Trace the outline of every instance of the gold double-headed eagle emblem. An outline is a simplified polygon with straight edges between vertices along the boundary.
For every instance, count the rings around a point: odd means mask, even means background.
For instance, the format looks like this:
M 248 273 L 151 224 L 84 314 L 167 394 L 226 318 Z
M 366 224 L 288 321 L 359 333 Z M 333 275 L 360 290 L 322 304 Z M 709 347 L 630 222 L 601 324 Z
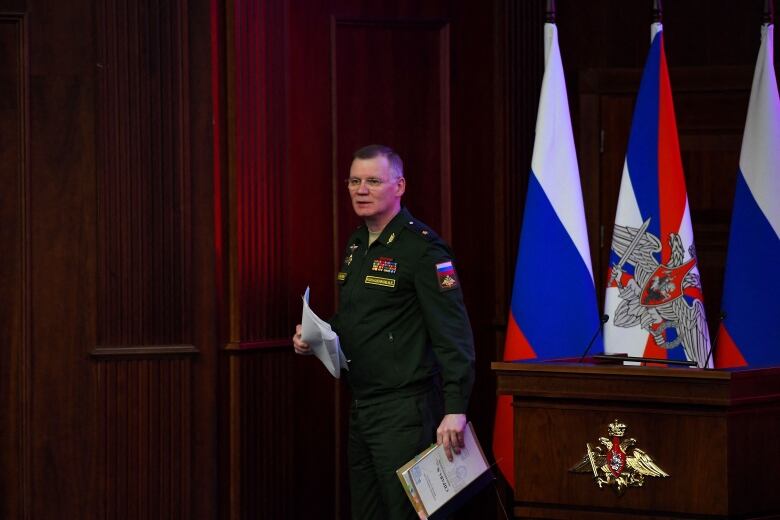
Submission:
M 627 426 L 616 419 L 608 425 L 608 437 L 599 437 L 598 442 L 602 445 L 593 447 L 590 443 L 586 443 L 586 453 L 580 462 L 568 471 L 580 473 L 591 473 L 598 487 L 611 486 L 620 496 L 629 487 L 642 487 L 646 477 L 668 477 L 669 475 L 656 464 L 650 455 L 636 446 L 637 441 L 633 438 L 624 438 Z

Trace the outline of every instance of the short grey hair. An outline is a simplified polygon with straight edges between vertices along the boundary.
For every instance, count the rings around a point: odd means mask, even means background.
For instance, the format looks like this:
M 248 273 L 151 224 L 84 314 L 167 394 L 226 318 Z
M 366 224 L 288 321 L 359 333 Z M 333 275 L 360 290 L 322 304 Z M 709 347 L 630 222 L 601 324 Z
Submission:
M 396 181 L 403 177 L 403 162 L 398 153 L 388 146 L 376 144 L 372 144 L 361 148 L 354 152 L 353 156 L 353 160 L 357 159 L 366 160 L 378 157 L 385 157 L 388 161 L 390 171 Z

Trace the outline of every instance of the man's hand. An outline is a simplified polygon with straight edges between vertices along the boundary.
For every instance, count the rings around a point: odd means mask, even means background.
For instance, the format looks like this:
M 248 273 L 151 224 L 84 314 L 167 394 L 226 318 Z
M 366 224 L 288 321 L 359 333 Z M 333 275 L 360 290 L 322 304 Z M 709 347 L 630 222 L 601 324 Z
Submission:
M 443 419 L 437 430 L 437 444 L 443 444 L 445 453 L 450 463 L 453 459 L 452 451 L 459 454 L 464 445 L 464 433 L 467 423 L 467 419 L 465 414 L 446 414 Z
M 313 354 L 308 344 L 302 341 L 301 336 L 301 331 L 302 327 L 301 324 L 298 324 L 294 335 L 292 339 L 294 348 L 297 354 L 308 355 Z

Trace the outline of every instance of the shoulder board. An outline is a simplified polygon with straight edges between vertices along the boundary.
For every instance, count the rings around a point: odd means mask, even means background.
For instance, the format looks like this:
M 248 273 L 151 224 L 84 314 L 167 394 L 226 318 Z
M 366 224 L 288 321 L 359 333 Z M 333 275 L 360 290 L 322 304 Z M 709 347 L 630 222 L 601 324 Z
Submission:
M 432 242 L 439 239 L 438 235 L 430 228 L 422 222 L 415 219 L 411 219 L 404 222 L 404 226 L 411 231 L 416 235 L 430 242 Z

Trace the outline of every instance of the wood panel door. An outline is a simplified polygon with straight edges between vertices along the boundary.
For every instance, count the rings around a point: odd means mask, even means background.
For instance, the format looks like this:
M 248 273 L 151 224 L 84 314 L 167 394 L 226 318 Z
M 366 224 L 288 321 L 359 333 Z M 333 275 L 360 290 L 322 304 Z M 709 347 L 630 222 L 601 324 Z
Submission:
M 353 151 L 366 144 L 379 143 L 395 147 L 404 159 L 407 190 L 404 202 L 410 211 L 446 238 L 453 246 L 477 342 L 481 384 L 475 391 L 472 419 L 487 440 L 492 419 L 493 390 L 488 365 L 494 354 L 496 293 L 493 281 L 494 214 L 504 209 L 495 192 L 500 141 L 496 139 L 496 34 L 497 3 L 454 2 L 449 0 L 384 2 L 372 0 L 331 0 L 312 3 L 289 2 L 287 91 L 289 168 L 287 205 L 281 209 L 288 216 L 290 308 L 299 309 L 299 294 L 310 284 L 317 311 L 326 316 L 336 308 L 336 268 L 343 259 L 344 241 L 360 221 L 353 215 L 345 184 Z M 304 464 L 316 458 L 324 462 L 295 475 L 296 493 L 302 493 L 295 512 L 301 519 L 332 511 L 335 519 L 349 516 L 345 443 L 349 397 L 347 387 L 320 375 L 323 367 L 303 368 L 308 360 L 296 360 L 294 407 L 301 412 L 296 424 L 295 460 Z M 313 421 L 332 429 L 313 437 L 306 429 Z M 335 482 L 334 488 L 317 494 L 312 482 Z
M 190 34 L 208 34 L 208 2 L 201 0 L 135 2 L 122 0 L 53 2 L 42 0 L 1 0 L 0 5 L 0 179 L 2 230 L 0 234 L 0 323 L 3 333 L 0 360 L 0 512 L 2 518 L 210 518 L 216 511 L 216 356 L 213 311 L 213 232 L 210 147 L 191 147 L 190 142 L 210 141 L 209 63 L 192 62 L 193 56 L 208 55 L 208 38 L 190 38 Z

